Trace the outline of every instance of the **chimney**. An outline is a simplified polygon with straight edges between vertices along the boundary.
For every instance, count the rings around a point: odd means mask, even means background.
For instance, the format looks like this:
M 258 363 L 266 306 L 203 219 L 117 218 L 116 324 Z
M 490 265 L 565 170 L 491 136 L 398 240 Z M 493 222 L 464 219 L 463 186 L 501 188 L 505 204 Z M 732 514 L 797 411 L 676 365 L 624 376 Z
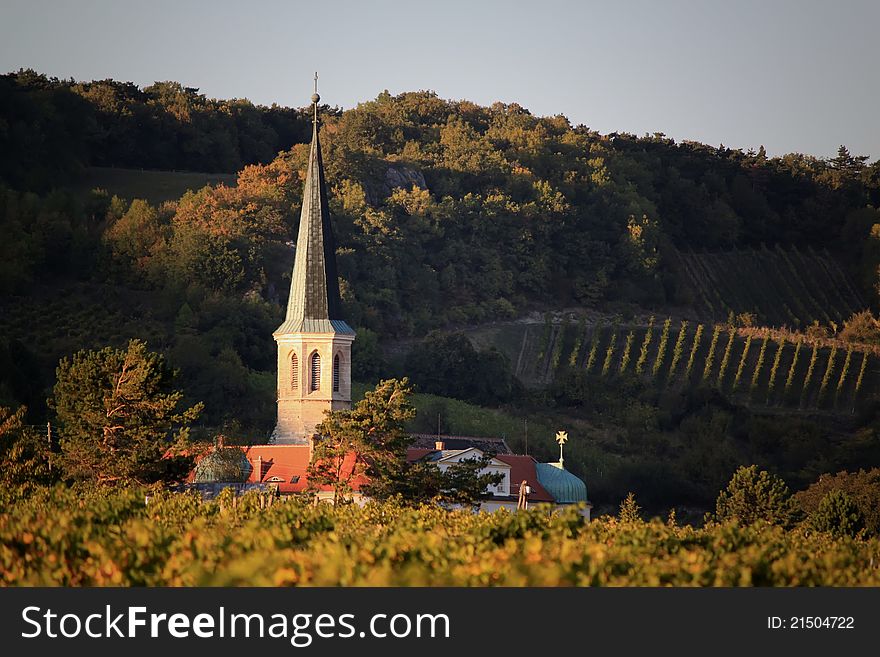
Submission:
M 438 441 L 435 441 L 435 448 L 436 450 L 441 451 L 445 449 L 445 442 L 440 440 L 436 440 Z
M 263 474 L 262 469 L 262 458 L 259 454 L 256 458 L 255 471 L 255 483 L 261 483 Z

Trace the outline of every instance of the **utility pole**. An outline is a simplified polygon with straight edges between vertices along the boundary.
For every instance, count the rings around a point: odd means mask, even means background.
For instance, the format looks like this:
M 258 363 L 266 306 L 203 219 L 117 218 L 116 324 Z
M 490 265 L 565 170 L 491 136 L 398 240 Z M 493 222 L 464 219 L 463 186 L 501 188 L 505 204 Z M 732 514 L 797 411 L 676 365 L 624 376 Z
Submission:
M 527 417 L 524 421 L 525 453 L 527 456 L 528 454 L 528 422 Z

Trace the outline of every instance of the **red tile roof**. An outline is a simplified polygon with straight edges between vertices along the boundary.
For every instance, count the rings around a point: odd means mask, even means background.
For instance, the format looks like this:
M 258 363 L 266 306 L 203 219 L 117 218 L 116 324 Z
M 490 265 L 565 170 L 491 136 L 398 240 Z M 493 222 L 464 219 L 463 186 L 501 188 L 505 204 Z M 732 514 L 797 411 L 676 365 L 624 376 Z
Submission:
M 252 467 L 246 483 L 276 483 L 281 494 L 304 492 L 308 488 L 307 471 L 310 460 L 310 449 L 308 445 L 256 445 L 241 448 Z M 554 502 L 554 498 L 540 484 L 537 477 L 534 458 L 530 456 L 507 454 L 498 454 L 494 457 L 510 466 L 511 497 L 517 497 L 521 482 L 526 481 L 531 488 L 531 493 L 528 498 L 531 502 Z M 407 460 L 411 462 L 421 459 L 438 450 L 421 448 L 410 448 L 407 452 Z M 358 476 L 351 481 L 352 489 L 356 491 L 368 481 L 364 476 Z M 351 472 L 352 456 L 347 456 L 344 471 Z M 321 486 L 319 490 L 326 491 L 333 490 L 331 486 Z M 279 477 L 283 482 L 269 482 L 274 477 Z M 257 472 L 259 462 L 261 472 Z M 200 460 L 203 454 L 195 460 Z
M 518 496 L 520 483 L 526 481 L 531 490 L 528 501 L 533 502 L 555 502 L 554 498 L 538 481 L 535 465 L 536 461 L 533 457 L 525 455 L 498 454 L 495 458 L 511 465 L 510 478 L 510 491 L 512 496 Z

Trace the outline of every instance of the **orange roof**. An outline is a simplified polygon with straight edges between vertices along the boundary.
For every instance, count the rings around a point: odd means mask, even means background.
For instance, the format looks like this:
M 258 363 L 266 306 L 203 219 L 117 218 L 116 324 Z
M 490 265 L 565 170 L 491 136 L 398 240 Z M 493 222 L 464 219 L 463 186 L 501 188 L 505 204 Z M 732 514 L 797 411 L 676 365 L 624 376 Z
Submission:
M 296 493 L 305 491 L 308 486 L 307 471 L 310 461 L 310 449 L 308 445 L 255 445 L 241 448 L 252 467 L 246 483 L 272 483 L 277 485 L 280 493 Z M 534 458 L 526 455 L 498 454 L 494 457 L 510 466 L 511 495 L 517 495 L 520 483 L 525 480 L 532 489 L 528 499 L 533 502 L 554 502 L 554 499 L 539 482 L 536 471 Z M 407 460 L 412 462 L 420 459 L 438 450 L 419 448 L 409 448 L 407 452 Z M 369 480 L 360 474 L 350 482 L 353 490 L 357 491 Z M 353 466 L 353 455 L 349 454 L 346 458 L 343 467 L 343 473 L 350 473 Z M 331 491 L 332 487 L 324 485 L 319 488 L 323 491 Z M 198 456 L 196 461 L 203 457 L 204 453 Z M 272 481 L 273 477 L 281 481 Z
M 242 448 L 252 467 L 248 482 L 253 483 L 276 483 L 280 493 L 295 493 L 305 491 L 308 486 L 307 471 L 310 461 L 310 450 L 308 445 L 256 445 Z M 344 460 L 342 470 L 344 475 L 350 474 L 354 465 L 354 455 L 349 453 Z M 364 476 L 358 475 L 351 480 L 352 489 L 356 491 L 368 481 Z M 319 491 L 332 491 L 332 486 L 321 485 Z M 271 482 L 272 477 L 277 477 L 281 482 Z M 259 462 L 261 472 L 256 471 Z

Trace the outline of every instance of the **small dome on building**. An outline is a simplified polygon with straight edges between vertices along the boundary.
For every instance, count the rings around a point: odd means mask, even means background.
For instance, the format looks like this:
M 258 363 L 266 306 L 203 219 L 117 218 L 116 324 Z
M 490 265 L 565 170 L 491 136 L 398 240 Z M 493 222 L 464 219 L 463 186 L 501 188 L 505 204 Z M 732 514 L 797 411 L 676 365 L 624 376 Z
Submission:
M 536 463 L 536 471 L 539 482 L 553 497 L 558 504 L 571 504 L 581 502 L 588 502 L 586 485 L 581 479 L 564 469 L 562 463 Z
M 193 479 L 194 483 L 240 483 L 246 481 L 252 469 L 250 463 L 241 449 L 234 447 L 225 448 L 221 447 L 211 452 L 201 459 L 196 466 Z

